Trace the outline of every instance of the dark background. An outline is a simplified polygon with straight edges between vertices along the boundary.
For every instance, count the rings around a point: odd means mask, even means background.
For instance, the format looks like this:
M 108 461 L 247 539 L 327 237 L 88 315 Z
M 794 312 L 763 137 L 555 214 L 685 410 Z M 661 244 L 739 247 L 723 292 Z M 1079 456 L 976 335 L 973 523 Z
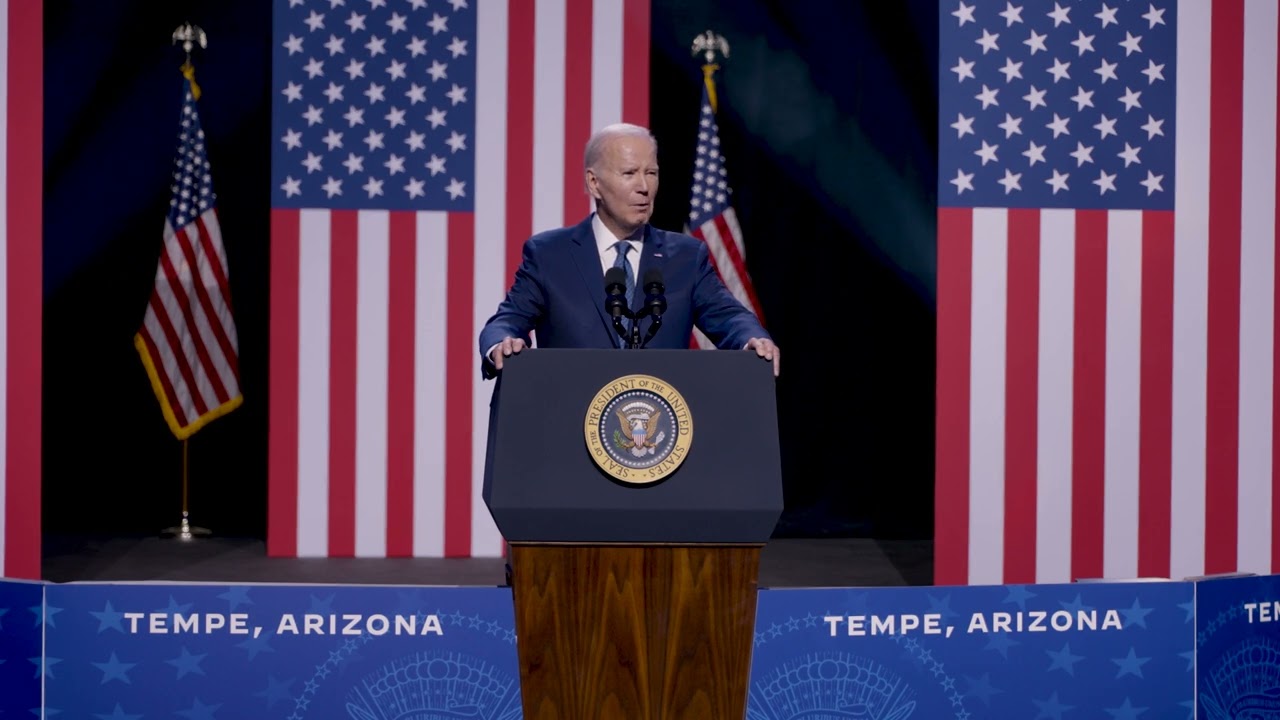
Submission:
M 934 0 L 799 3 L 770 0 L 653 0 L 650 123 L 660 143 L 664 182 L 654 224 L 678 230 L 687 212 L 701 81 L 700 59 L 689 52 L 693 37 L 710 28 L 726 37 L 732 48 L 718 75 L 723 150 L 747 247 L 747 261 L 771 332 L 785 354 L 778 390 L 786 505 L 777 537 L 931 538 L 934 429 L 937 6 Z M 181 91 L 181 51 L 169 41 L 174 28 L 188 20 L 208 32 L 209 48 L 195 54 L 201 106 L 228 260 L 240 349 L 244 406 L 198 432 L 189 442 L 192 521 L 223 535 L 265 537 L 266 528 L 271 4 L 262 0 L 200 0 L 151 4 L 143 0 L 45 2 L 45 101 L 43 519 L 46 535 L 91 534 L 147 535 L 178 521 L 183 448 L 166 426 L 132 342 L 151 290 L 160 245 Z

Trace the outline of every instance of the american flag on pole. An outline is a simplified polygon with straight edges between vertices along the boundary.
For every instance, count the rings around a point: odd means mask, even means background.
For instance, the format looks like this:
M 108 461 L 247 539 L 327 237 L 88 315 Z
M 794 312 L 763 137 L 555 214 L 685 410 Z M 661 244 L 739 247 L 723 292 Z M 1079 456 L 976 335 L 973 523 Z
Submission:
M 763 314 L 746 266 L 743 235 L 730 199 L 731 193 L 716 120 L 717 102 L 713 73 L 716 67 L 713 63 L 704 66 L 704 81 L 696 147 L 695 166 L 692 181 L 688 230 L 691 235 L 704 241 L 708 246 L 712 263 L 725 285 L 738 300 L 751 309 L 763 324 Z M 694 340 L 699 348 L 714 349 L 714 343 L 695 327 Z
M 191 64 L 184 65 L 183 95 L 172 178 L 170 206 L 163 229 L 163 242 L 153 287 L 141 326 L 133 339 L 169 427 L 178 439 L 187 439 L 207 423 L 237 408 L 242 402 L 238 364 L 238 339 L 232 311 L 227 260 L 221 235 L 204 133 L 201 127 L 197 105 L 199 89 Z
M 936 578 L 939 583 L 1055 582 L 1081 578 L 1174 577 L 1234 571 L 1269 573 L 1280 567 L 1280 493 L 1276 493 L 1276 394 L 1277 63 L 1278 5 L 1270 0 L 1035 1 L 1020 3 L 972 0 L 942 3 L 939 137 Z
M 477 336 L 513 279 L 525 239 L 535 232 L 578 222 L 593 209 L 583 183 L 582 153 L 592 129 L 620 121 L 648 124 L 649 0 L 371 0 L 276 0 L 273 24 L 272 264 L 268 553 L 273 556 L 456 557 L 501 555 L 504 544 L 481 498 L 491 384 L 481 380 Z
M 41 571 L 41 413 L 42 229 L 43 16 L 41 3 L 0 0 L 0 42 L 4 42 L 0 58 L 0 149 L 0 323 L 0 440 L 0 549 L 0 577 L 39 579 Z

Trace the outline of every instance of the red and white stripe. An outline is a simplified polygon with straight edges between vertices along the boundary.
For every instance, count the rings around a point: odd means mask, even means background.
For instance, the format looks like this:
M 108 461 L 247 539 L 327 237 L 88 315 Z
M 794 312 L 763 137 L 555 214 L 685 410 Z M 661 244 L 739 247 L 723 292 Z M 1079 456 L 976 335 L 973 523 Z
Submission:
M 178 229 L 167 219 L 164 226 L 164 239 L 152 292 L 135 342 L 168 424 L 177 438 L 186 439 L 212 420 L 238 407 L 242 403 L 238 365 L 238 337 L 232 313 L 227 261 L 216 208 L 211 207 Z
M 0 334 L 0 421 L 0 456 L 5 460 L 0 470 L 0 577 L 38 579 L 41 571 L 41 442 L 42 198 L 43 17 L 41 3 L 0 0 L 0 40 L 5 44 L 0 56 L 0 169 L 0 310 L 0 320 L 5 324 Z
M 1277 472 L 1277 257 L 1277 41 L 1280 19 L 1272 0 L 1219 0 L 1178 4 L 1176 211 L 939 209 L 938 275 L 936 581 L 940 584 L 1059 582 L 1082 578 L 1174 577 L 1237 571 L 1271 573 L 1280 570 L 1280 496 Z
M 702 240 L 707 244 L 713 266 L 728 290 L 763 322 L 763 314 L 746 266 L 743 236 L 734 208 L 730 206 L 697 228 L 691 229 L 690 234 Z M 714 349 L 714 344 L 700 331 L 695 328 L 694 335 L 698 347 L 702 349 Z
M 582 153 L 592 129 L 617 121 L 648 124 L 649 5 L 646 0 L 488 0 L 478 4 L 476 169 L 474 213 L 302 210 L 272 211 L 272 265 L 268 553 L 273 556 L 442 557 L 498 556 L 504 545 L 481 496 L 492 382 L 481 381 L 476 338 L 511 283 L 525 239 L 534 232 L 578 222 L 592 210 L 583 184 Z

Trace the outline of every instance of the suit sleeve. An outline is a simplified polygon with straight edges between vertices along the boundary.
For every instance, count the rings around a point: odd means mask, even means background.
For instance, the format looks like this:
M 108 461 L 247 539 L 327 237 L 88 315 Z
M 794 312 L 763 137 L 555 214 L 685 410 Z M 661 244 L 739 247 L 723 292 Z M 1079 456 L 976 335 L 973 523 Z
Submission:
M 488 379 L 496 376 L 496 370 L 487 354 L 487 350 L 507 337 L 522 338 L 528 343 L 530 339 L 530 334 L 545 313 L 545 295 L 540 274 L 538 246 L 532 239 L 523 246 L 521 263 L 517 269 L 513 284 L 493 315 L 488 319 L 479 336 L 482 378 Z
M 728 290 L 711 264 L 708 248 L 704 242 L 698 241 L 693 300 L 694 323 L 719 349 L 742 349 L 750 338 L 770 338 L 752 310 L 745 306 Z

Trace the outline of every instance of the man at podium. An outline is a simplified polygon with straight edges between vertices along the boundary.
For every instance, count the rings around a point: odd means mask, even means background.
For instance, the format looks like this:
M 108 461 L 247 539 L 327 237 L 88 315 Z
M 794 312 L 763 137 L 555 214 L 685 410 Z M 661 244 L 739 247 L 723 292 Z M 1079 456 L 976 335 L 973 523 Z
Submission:
M 687 348 L 695 325 L 721 349 L 747 349 L 772 362 L 775 377 L 779 372 L 780 352 L 754 314 L 727 290 L 712 265 L 706 244 L 690 236 L 661 230 L 649 225 L 659 184 L 656 140 L 645 127 L 623 123 L 606 126 L 593 134 L 584 151 L 585 186 L 595 201 L 596 211 L 576 225 L 535 234 L 525 242 L 513 285 L 479 335 L 483 377 L 492 379 L 503 366 L 503 359 L 528 347 L 529 333 L 536 332 L 539 348 Z

